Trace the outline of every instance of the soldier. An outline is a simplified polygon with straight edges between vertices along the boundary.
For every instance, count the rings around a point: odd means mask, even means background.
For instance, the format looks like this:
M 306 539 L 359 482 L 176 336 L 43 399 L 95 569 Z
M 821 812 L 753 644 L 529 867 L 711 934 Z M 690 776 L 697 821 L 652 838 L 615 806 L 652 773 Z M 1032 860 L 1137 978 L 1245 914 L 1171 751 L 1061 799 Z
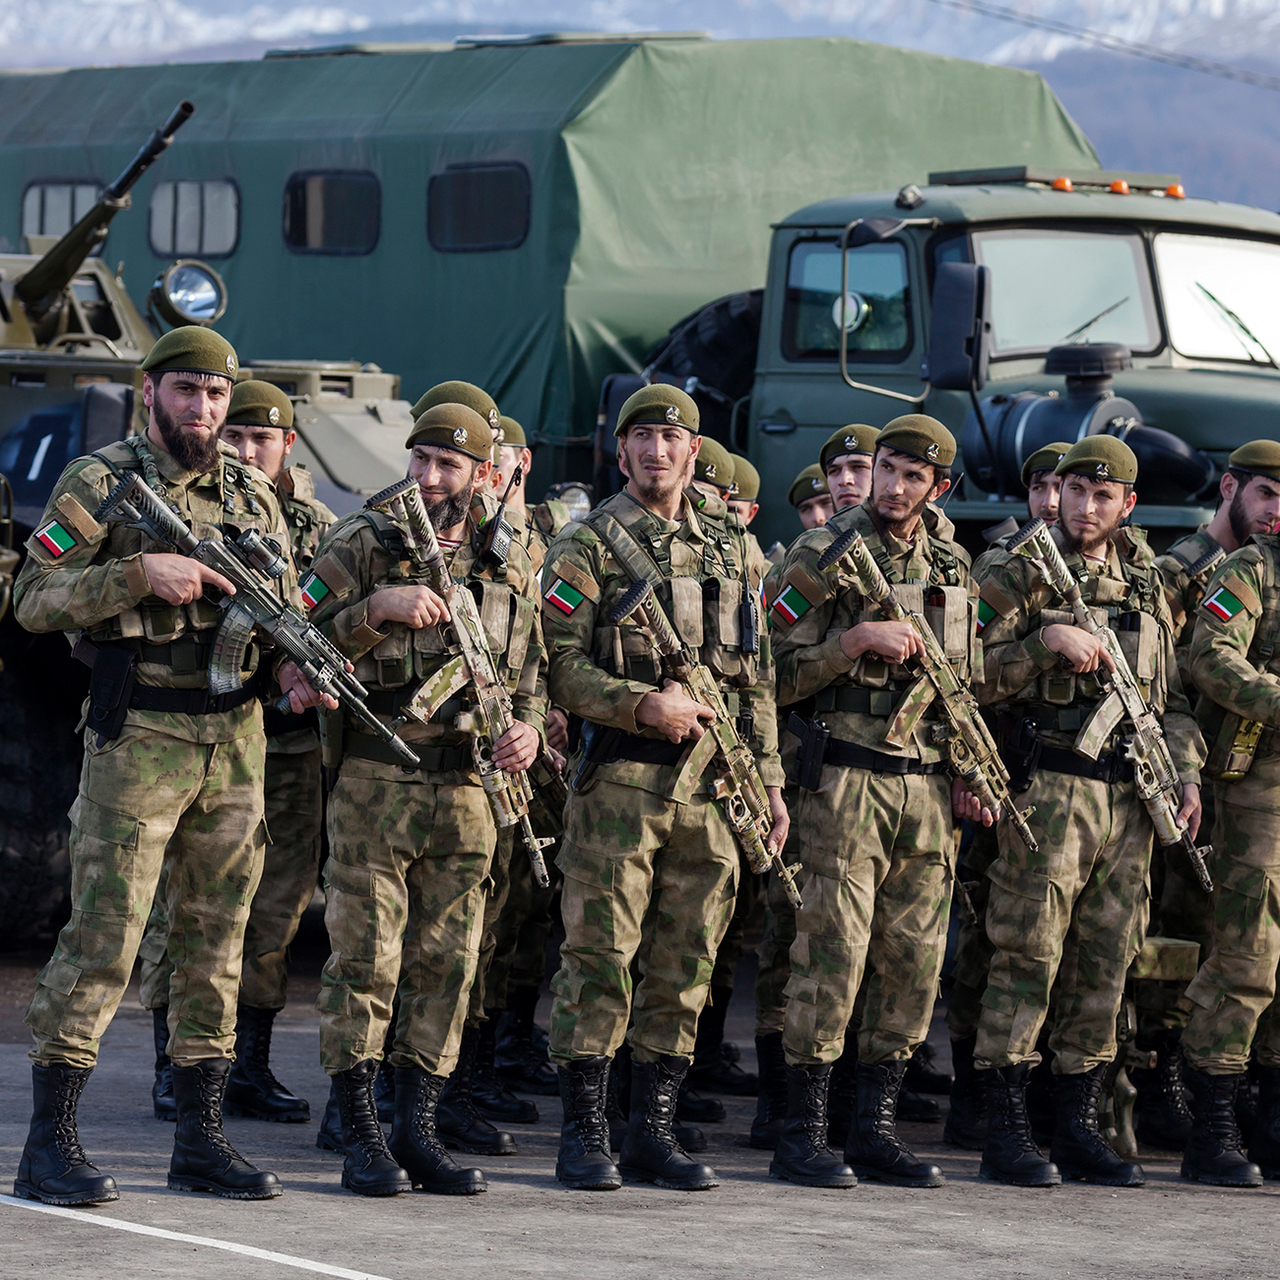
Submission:
M 798 473 L 787 491 L 787 501 L 796 509 L 796 513 L 800 518 L 800 525 L 806 532 L 811 529 L 819 529 L 830 520 L 835 509 L 831 504 L 831 493 L 827 486 L 827 480 L 818 464 L 814 461 Z
M 1005 819 L 998 828 L 999 856 L 988 871 L 987 931 L 994 951 L 977 1034 L 975 1065 L 985 1077 L 990 1113 L 980 1177 L 1022 1186 L 1056 1185 L 1063 1177 L 1113 1186 L 1142 1186 L 1142 1168 L 1117 1156 L 1098 1130 L 1098 1107 L 1104 1072 L 1116 1053 L 1115 1026 L 1127 969 L 1144 940 L 1153 827 L 1135 787 L 1133 766 L 1125 755 L 1124 725 L 1111 734 L 1096 761 L 1071 750 L 1077 734 L 1107 687 L 1097 672 L 1113 665 L 1099 637 L 1076 625 L 1068 607 L 1028 559 L 998 551 L 989 558 L 980 587 L 984 671 L 976 689 L 981 703 L 996 706 L 1001 749 L 1023 802 L 1035 808 L 1030 824 L 1040 848 L 1031 853 Z M 1203 745 L 1177 675 L 1167 606 L 1144 534 L 1121 525 L 1136 504 L 1137 460 L 1127 445 L 1111 436 L 1091 436 L 1075 443 L 1055 469 L 1062 482 L 1058 523 L 1053 532 L 1089 606 L 1105 611 L 1146 697 L 1163 722 L 1183 792 L 1178 816 L 1194 837 L 1199 821 L 1199 772 Z M 1054 1022 L 1049 1037 L 1056 1080 L 1056 1118 L 1050 1162 L 1045 1160 L 1032 1139 L 1025 1109 L 1024 1083 L 1053 992 Z
M 999 853 L 994 827 L 976 822 L 973 835 L 964 856 L 963 871 L 974 919 L 961 919 L 952 970 L 952 987 L 947 1016 L 955 1081 L 943 1136 L 946 1142 L 970 1150 L 983 1150 L 986 1138 L 986 1090 L 975 1073 L 973 1057 L 983 994 L 986 988 L 993 951 L 986 932 L 985 915 L 988 894 L 986 872 Z M 1049 526 L 1056 524 L 1062 480 L 1054 470 L 1071 445 L 1055 441 L 1031 453 L 1022 466 L 1021 480 L 1028 493 L 1028 518 L 1041 519 Z M 981 581 L 993 559 L 1000 554 L 1007 540 L 1021 525 L 1011 517 L 983 534 L 992 547 L 977 558 L 972 569 L 975 580 Z
M 918 610 L 935 600 L 945 648 L 966 674 L 973 645 L 968 554 L 949 539 L 949 521 L 926 527 L 925 508 L 948 490 L 956 443 L 942 424 L 924 415 L 906 415 L 887 424 L 876 440 L 872 492 L 864 504 L 837 512 L 825 529 L 802 536 L 789 551 L 771 614 L 778 653 L 778 699 L 783 706 L 808 700 L 830 730 L 817 791 L 802 791 L 797 816 L 806 879 L 796 921 L 783 1043 L 788 1067 L 788 1112 L 770 1171 L 774 1176 L 813 1186 L 852 1186 L 855 1173 L 901 1186 L 942 1186 L 942 1171 L 912 1154 L 895 1132 L 897 1099 L 909 1057 L 927 1034 L 944 952 L 956 843 L 950 784 L 926 720 L 905 749 L 885 751 L 883 738 L 899 696 L 916 677 L 906 664 L 921 643 L 907 624 L 882 620 L 857 593 L 816 569 L 823 552 L 843 529 L 856 528 L 886 575 Z M 842 1162 L 826 1147 L 826 1104 L 831 1066 L 839 1057 L 866 966 L 870 969 L 858 1049 L 855 1116 Z
M 562 906 L 566 937 L 552 991 L 551 1057 L 559 1067 L 565 1118 L 556 1176 L 570 1188 L 615 1189 L 622 1177 L 610 1158 L 605 1109 L 606 1076 L 628 1026 L 634 1061 L 630 1114 L 619 1162 L 626 1175 L 669 1188 L 695 1190 L 717 1186 L 714 1171 L 691 1160 L 672 1137 L 673 1114 L 719 945 L 733 908 L 739 851 L 730 826 L 708 792 L 709 761 L 690 752 L 712 711 L 667 679 L 652 639 L 632 622 L 610 623 L 611 612 L 635 579 L 649 577 L 678 631 L 715 674 L 757 757 L 773 816 L 770 844 L 784 843 L 788 822 L 782 802 L 768 636 L 760 630 L 739 527 L 722 503 L 683 489 L 690 464 L 703 444 L 695 402 L 672 386 L 656 384 L 638 390 L 622 407 L 616 428 L 619 464 L 628 486 L 556 538 L 543 572 L 550 698 L 586 722 L 584 753 L 566 811 L 566 834 L 558 862 L 565 878 Z M 638 954 L 642 976 L 632 996 L 630 971 Z M 752 630 L 758 638 L 758 653 L 746 641 Z
M 731 454 L 717 441 L 709 437 L 702 437 L 700 450 L 693 461 L 692 476 L 692 487 L 707 498 L 716 499 L 727 505 L 734 492 L 734 465 Z
M 1280 1177 L 1280 1023 L 1274 1003 L 1280 948 L 1280 863 L 1276 800 L 1280 760 L 1274 729 L 1280 722 L 1275 680 L 1280 667 L 1274 655 L 1280 624 L 1277 584 L 1280 538 L 1262 527 L 1280 518 L 1280 443 L 1260 439 L 1232 452 L 1223 485 L 1234 479 L 1228 514 L 1231 537 L 1245 542 L 1219 566 L 1196 609 L 1190 660 L 1191 674 L 1203 698 L 1198 708 L 1212 746 L 1207 772 L 1215 778 L 1215 882 L 1208 954 L 1185 994 L 1193 1006 L 1181 1040 L 1192 1097 L 1193 1127 L 1182 1162 L 1182 1177 L 1217 1185 L 1252 1186 Z M 1245 1159 L 1233 1104 L 1252 1050 L 1259 1081 L 1259 1114 Z
M 228 580 L 190 557 L 147 550 L 144 535 L 119 523 L 102 526 L 92 514 L 123 474 L 136 471 L 204 535 L 228 522 L 288 541 L 288 531 L 269 483 L 218 441 L 238 364 L 232 346 L 210 330 L 192 325 L 163 335 L 143 362 L 143 400 L 152 413 L 147 432 L 70 463 L 54 490 L 15 587 L 17 618 L 29 631 L 65 631 L 76 640 L 75 655 L 92 667 L 80 792 L 71 812 L 72 912 L 30 1005 L 35 1108 L 14 1194 L 57 1204 L 94 1204 L 118 1198 L 116 1182 L 90 1164 L 77 1140 L 76 1105 L 96 1061 L 99 1043 L 128 984 L 162 868 L 167 868 L 170 982 L 169 1041 L 177 1119 L 169 1187 L 258 1200 L 282 1194 L 278 1179 L 247 1164 L 223 1137 L 221 1107 L 232 1062 L 244 929 L 261 870 L 265 840 L 262 787 L 265 747 L 257 683 L 258 646 L 249 646 L 242 690 L 214 697 L 207 691 L 210 645 L 223 613 L 204 590 L 235 591 Z M 296 713 L 319 700 L 290 662 L 277 672 Z M 297 579 L 290 567 L 280 589 L 296 598 Z
M 862 504 L 870 493 L 872 485 L 872 464 L 878 432 L 874 428 L 864 424 L 850 424 L 836 430 L 824 443 L 820 452 L 819 465 L 831 494 L 835 511 Z
M 496 822 L 475 768 L 469 735 L 453 726 L 468 704 L 465 690 L 440 708 L 426 727 L 412 722 L 402 732 L 422 759 L 416 771 L 408 770 L 377 741 L 347 723 L 341 730 L 341 769 L 329 802 L 326 923 L 334 952 L 323 970 L 319 1000 L 322 1064 L 336 1084 L 345 1154 L 343 1185 L 359 1195 L 387 1195 L 413 1187 L 446 1194 L 475 1194 L 487 1188 L 481 1171 L 456 1166 L 437 1134 L 437 1109 L 446 1080 L 457 1064 L 481 940 L 485 892 L 496 842 Z M 503 570 L 482 560 L 476 549 L 497 506 L 486 494 L 494 436 L 485 418 L 463 404 L 439 404 L 420 414 L 408 439 L 410 476 L 417 480 L 453 576 L 477 592 L 492 654 L 512 693 L 518 720 L 494 745 L 493 761 L 504 770 L 525 770 L 538 752 L 545 712 L 535 578 L 523 548 L 513 543 Z M 315 619 L 355 664 L 356 677 L 370 689 L 370 708 L 389 718 L 448 660 L 445 602 L 413 577 L 397 527 L 380 513 L 359 512 L 333 526 L 304 585 Z M 399 990 L 390 1060 L 395 1070 L 395 1113 L 389 1148 L 377 1123 L 373 1084 Z
M 309 1105 L 277 1080 L 269 1064 L 274 1019 L 287 1001 L 287 952 L 318 883 L 322 813 L 320 749 L 314 710 L 299 717 L 264 707 L 267 752 L 265 782 L 265 816 L 268 838 L 261 880 L 252 902 L 246 927 L 236 1034 L 236 1059 L 229 1078 L 224 1110 L 229 1115 L 287 1122 L 308 1121 Z M 315 497 L 313 479 L 305 467 L 285 465 L 297 438 L 291 399 L 274 384 L 249 379 L 235 384 L 221 439 L 238 452 L 241 462 L 264 473 L 272 483 L 289 531 L 294 567 L 301 573 L 310 567 L 322 535 L 336 517 Z M 156 1075 L 152 1102 L 157 1119 L 175 1119 L 171 1070 L 166 1050 L 170 968 L 167 957 L 168 922 L 162 882 L 141 947 L 140 991 L 143 1007 L 152 1010 L 156 1050 Z

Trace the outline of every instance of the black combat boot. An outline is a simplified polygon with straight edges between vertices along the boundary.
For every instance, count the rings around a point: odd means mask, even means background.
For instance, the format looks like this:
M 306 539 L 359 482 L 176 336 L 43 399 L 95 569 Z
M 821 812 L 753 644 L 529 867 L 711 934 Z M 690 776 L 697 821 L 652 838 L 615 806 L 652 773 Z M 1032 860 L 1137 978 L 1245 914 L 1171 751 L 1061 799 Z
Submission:
M 1258 1116 L 1248 1144 L 1248 1158 L 1259 1167 L 1265 1179 L 1272 1180 L 1280 1179 L 1280 1068 L 1255 1066 L 1258 1082 Z
M 632 1080 L 632 1058 L 630 1045 L 624 1042 L 616 1052 L 610 1066 L 606 1099 L 606 1111 L 611 1151 L 619 1151 L 626 1133 L 629 1118 Z M 673 1136 L 686 1153 L 697 1153 L 707 1150 L 707 1140 L 702 1130 L 693 1125 L 677 1123 L 672 1126 Z
M 473 1080 L 479 1037 L 479 1027 L 469 1026 L 464 1029 L 456 1068 L 440 1093 L 434 1115 L 435 1128 L 445 1147 L 467 1153 L 494 1156 L 508 1156 L 517 1154 L 517 1146 L 512 1135 L 497 1128 L 478 1114 L 473 1095 Z M 396 1117 L 401 1115 L 397 1080 Z
M 996 1069 L 977 1072 L 980 1081 L 987 1089 L 987 1136 L 979 1171 L 979 1178 L 1015 1186 L 1038 1187 L 1061 1185 L 1062 1179 L 1057 1166 L 1044 1158 L 1033 1138 L 1026 1105 L 1026 1081 L 1029 1070 L 1024 1062 Z
M 487 1184 L 481 1169 L 459 1167 L 445 1149 L 437 1134 L 437 1113 L 446 1078 L 432 1075 L 420 1068 L 398 1068 L 397 1073 L 396 1110 L 389 1147 L 390 1154 L 408 1173 L 414 1188 L 438 1194 L 472 1195 L 487 1192 Z
M 310 1118 L 309 1103 L 295 1095 L 274 1076 L 270 1066 L 271 1031 L 278 1011 L 240 1005 L 237 1012 L 236 1059 L 229 1077 L 224 1110 L 228 1116 L 292 1123 L 308 1122 Z
M 1254 1188 L 1263 1184 L 1262 1170 L 1245 1156 L 1235 1108 L 1240 1075 L 1213 1075 L 1187 1067 L 1183 1074 L 1191 1092 L 1193 1121 L 1191 1137 L 1184 1154 L 1180 1172 L 1183 1178 L 1213 1185 Z
M 544 1096 L 556 1096 L 559 1092 L 557 1073 L 548 1060 L 544 1047 L 536 1042 L 535 1013 L 540 993 L 536 987 L 518 987 L 509 989 L 506 1011 L 502 1015 L 497 1026 L 496 1070 L 510 1088 L 518 1092 Z
M 390 1064 L 390 1057 L 393 1051 L 396 1025 L 398 1018 L 398 998 L 393 1004 L 393 1014 L 384 1037 L 383 1053 L 374 1083 L 374 1094 L 378 1120 L 381 1124 L 389 1125 L 393 1122 L 395 1111 L 395 1070 Z
M 172 1068 L 177 1116 L 174 1147 L 168 1179 L 169 1189 L 184 1191 L 207 1191 L 223 1198 L 242 1200 L 272 1199 L 282 1194 L 283 1188 L 273 1173 L 258 1170 L 242 1158 L 223 1134 L 222 1111 L 231 1065 L 228 1059 L 205 1059 L 191 1066 Z
M 854 1128 L 854 1118 L 856 1107 L 856 1084 L 857 1056 L 856 1041 L 853 1034 L 847 1034 L 843 1051 L 834 1064 L 828 1082 L 828 1142 L 833 1148 L 843 1150 Z
M 559 1070 L 563 1110 L 563 1120 L 556 1169 L 556 1179 L 571 1189 L 594 1190 L 616 1190 L 622 1186 L 622 1176 L 610 1156 L 610 1133 L 606 1113 L 607 1082 L 610 1064 L 605 1056 L 596 1056 L 577 1060 Z
M 919 1094 L 950 1096 L 953 1076 L 937 1067 L 935 1050 L 926 1042 L 922 1042 L 914 1051 L 908 1060 L 903 1088 Z
M 943 1135 L 944 1141 L 961 1149 L 980 1151 L 984 1148 L 987 1134 L 987 1105 L 986 1090 L 974 1067 L 975 1035 L 951 1042 L 954 1077 L 950 1099 L 950 1106 Z
M 733 991 L 732 985 L 711 987 L 711 997 L 699 1016 L 693 1062 L 687 1080 L 696 1090 L 714 1095 L 751 1097 L 756 1095 L 759 1083 L 757 1075 L 743 1070 L 739 1063 L 740 1056 L 735 1045 L 724 1042 L 725 1022 Z
M 935 1165 L 917 1159 L 896 1134 L 896 1105 L 906 1068 L 906 1061 L 888 1061 L 876 1064 L 858 1063 L 855 1076 L 856 1104 L 854 1123 L 845 1147 L 844 1158 L 858 1176 L 901 1186 L 928 1188 L 942 1186 L 945 1180 L 941 1170 Z
M 410 1191 L 412 1185 L 408 1174 L 391 1155 L 377 1117 L 373 1088 L 378 1066 L 376 1060 L 368 1059 L 332 1077 L 330 1097 L 338 1114 L 338 1147 L 345 1155 L 341 1184 L 345 1188 L 359 1195 L 374 1197 L 393 1195 Z
M 1136 1135 L 1140 1143 L 1160 1150 L 1183 1151 L 1190 1139 L 1192 1120 L 1182 1076 L 1182 1059 L 1180 1047 L 1180 1033 L 1176 1030 L 1164 1030 L 1152 1036 L 1138 1047 L 1156 1051 L 1158 1061 L 1153 1069 L 1131 1069 L 1128 1076 L 1137 1090 L 1136 1107 Z
M 696 1124 L 719 1123 L 725 1121 L 726 1113 L 723 1103 L 719 1099 L 705 1096 L 696 1088 L 692 1086 L 687 1075 L 682 1084 L 677 1102 L 676 1115 L 679 1120 Z
M 689 1058 L 665 1054 L 653 1063 L 633 1062 L 629 1121 L 618 1164 L 624 1177 L 651 1183 L 663 1188 L 681 1190 L 706 1190 L 720 1185 L 711 1167 L 692 1161 L 678 1143 L 672 1129 L 679 1087 L 689 1065 Z
M 774 1151 L 780 1138 L 787 1107 L 787 1082 L 786 1065 L 781 1031 L 756 1038 L 759 1087 L 757 1111 L 751 1127 L 748 1143 L 752 1148 Z
M 827 1089 L 832 1067 L 828 1064 L 786 1068 L 787 1099 L 785 1120 L 769 1171 L 771 1176 L 801 1185 L 826 1188 L 851 1188 L 858 1182 L 854 1173 L 827 1145 Z
M 33 1116 L 13 1190 L 15 1196 L 61 1206 L 103 1204 L 120 1198 L 116 1182 L 110 1175 L 103 1174 L 89 1161 L 79 1142 L 76 1118 L 77 1104 L 93 1068 L 32 1064 Z
M 1140 1164 L 1123 1160 L 1102 1137 L 1098 1126 L 1099 1100 L 1107 1066 L 1098 1065 L 1086 1072 L 1057 1076 L 1056 1123 L 1050 1158 L 1058 1167 L 1063 1178 L 1100 1185 L 1119 1187 L 1139 1187 L 1145 1185 L 1145 1176 Z
M 167 1051 L 169 1032 L 167 1024 L 168 1006 L 162 1006 L 153 1010 L 153 1032 L 155 1048 L 155 1077 L 152 1090 L 153 1112 L 156 1119 L 171 1122 L 176 1120 L 176 1107 L 174 1103 L 171 1064 Z
M 330 1090 L 316 1139 L 316 1148 L 342 1154 L 344 1149 L 337 1087 L 331 1077 Z
M 486 1012 L 486 1019 L 478 1028 L 478 1040 L 472 1086 L 472 1095 L 478 1114 L 486 1120 L 508 1123 L 533 1124 L 538 1122 L 539 1114 L 535 1104 L 515 1096 L 504 1079 L 495 1072 L 496 1019 L 500 1016 L 498 1011 Z

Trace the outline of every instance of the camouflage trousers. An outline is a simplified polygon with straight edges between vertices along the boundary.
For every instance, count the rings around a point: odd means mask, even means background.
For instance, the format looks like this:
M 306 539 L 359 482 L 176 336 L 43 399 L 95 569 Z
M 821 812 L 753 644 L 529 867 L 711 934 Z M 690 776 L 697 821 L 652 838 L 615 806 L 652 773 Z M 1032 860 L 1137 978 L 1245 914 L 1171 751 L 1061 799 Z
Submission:
M 510 988 L 540 988 L 546 976 L 546 948 L 552 925 L 552 908 L 555 892 L 552 887 L 543 889 L 534 882 L 531 863 L 522 845 L 516 843 L 509 868 L 507 896 L 495 926 L 494 952 L 486 980 L 486 1002 L 491 1009 L 506 1009 Z
M 947 1013 L 947 1025 L 952 1039 L 959 1040 L 976 1035 L 982 1011 L 982 998 L 987 986 L 994 949 L 987 935 L 986 920 L 990 886 L 986 873 L 999 854 L 998 838 L 995 829 L 974 824 L 972 840 L 964 853 L 960 877 L 966 884 L 974 919 L 962 912 L 957 938 L 952 974 L 952 987 Z
M 805 905 L 796 912 L 796 937 L 791 949 L 784 1036 L 787 1061 L 794 1066 L 831 1063 L 840 1057 L 848 1024 L 867 968 L 864 1021 L 859 1032 L 859 1059 L 868 1064 L 908 1058 L 927 1035 L 945 950 L 956 853 L 955 825 L 951 812 L 949 778 L 940 774 L 899 776 L 825 765 L 819 791 L 801 793 L 795 817 L 805 873 L 801 887 Z
M 456 1063 L 479 955 L 496 829 L 484 789 L 456 774 L 408 777 L 396 767 L 347 758 L 330 799 L 327 818 L 331 853 L 325 865 L 326 924 L 333 952 L 323 969 L 318 1000 L 322 1066 L 331 1075 L 364 1061 L 381 1058 L 397 992 L 400 998 L 389 1061 L 393 1067 L 419 1067 L 435 1075 L 451 1075 Z
M 786 997 L 785 990 L 790 977 L 790 950 L 796 935 L 796 914 L 777 876 L 771 873 L 765 879 L 764 899 L 765 903 L 763 936 L 758 949 L 758 963 L 755 989 L 756 1037 L 782 1032 L 785 1024 Z M 794 821 L 783 853 L 789 866 L 803 859 L 794 818 L 797 811 L 799 790 L 789 786 L 784 792 L 784 800 Z
M 268 843 L 265 849 L 261 879 L 251 903 L 245 931 L 239 1002 L 254 1008 L 280 1010 L 287 1004 L 287 953 L 318 882 L 321 845 L 322 806 L 320 749 L 299 753 L 266 753 L 264 807 Z M 154 1009 L 169 1004 L 168 921 L 165 884 L 162 877 L 140 949 L 140 998 L 143 1008 Z
M 474 1026 L 485 1020 L 485 1010 L 500 1007 L 494 1004 L 494 992 L 491 975 L 497 948 L 499 922 L 509 897 L 513 856 L 523 854 L 523 844 L 519 850 L 512 848 L 516 843 L 516 827 L 497 830 L 496 846 L 490 869 L 490 889 L 485 898 L 481 942 L 476 974 L 470 992 L 467 1023 Z
M 1127 971 L 1143 942 L 1148 914 L 1148 874 L 1154 830 L 1132 782 L 1112 784 L 1042 770 L 1016 801 L 1036 807 L 1029 823 L 1040 847 L 1031 854 L 1006 820 L 998 824 L 999 856 L 988 871 L 987 933 L 994 952 L 979 1025 L 975 1055 L 981 1065 L 998 1067 L 1039 1059 L 1035 1046 L 1053 997 L 1054 1019 L 1048 1042 L 1054 1053 L 1054 1072 L 1076 1075 L 1115 1058 L 1117 1019 Z
M 1280 1067 L 1280 1012 L 1275 1009 L 1280 948 L 1280 757 L 1261 755 L 1244 781 L 1215 785 L 1214 878 L 1210 947 L 1197 975 L 1185 991 L 1193 1009 L 1182 1036 L 1183 1051 L 1190 1065 L 1213 1074 L 1237 1074 L 1245 1070 L 1252 1052 L 1261 1066 Z
M 629 1038 L 637 1061 L 650 1062 L 663 1055 L 692 1055 L 698 1017 L 707 998 L 716 952 L 733 912 L 739 863 L 736 839 L 714 802 L 702 795 L 682 804 L 635 786 L 600 778 L 585 795 L 571 794 L 566 811 L 566 833 L 557 863 L 563 873 L 562 913 L 566 937 L 553 987 L 549 1053 L 556 1064 L 597 1055 L 613 1056 L 633 1022 Z M 641 976 L 633 992 L 631 967 L 634 960 Z
M 247 732 L 230 740 L 202 745 L 131 725 L 101 749 L 87 732 L 79 793 L 71 811 L 72 912 L 43 971 L 26 1017 L 36 1043 L 31 1055 L 37 1063 L 93 1067 L 101 1039 L 127 988 L 162 871 L 166 873 L 166 913 L 173 926 L 168 930 L 170 1055 L 178 1065 L 234 1056 L 236 1009 L 246 920 L 262 867 L 265 838 L 262 791 L 265 745 L 256 708 L 243 712 Z

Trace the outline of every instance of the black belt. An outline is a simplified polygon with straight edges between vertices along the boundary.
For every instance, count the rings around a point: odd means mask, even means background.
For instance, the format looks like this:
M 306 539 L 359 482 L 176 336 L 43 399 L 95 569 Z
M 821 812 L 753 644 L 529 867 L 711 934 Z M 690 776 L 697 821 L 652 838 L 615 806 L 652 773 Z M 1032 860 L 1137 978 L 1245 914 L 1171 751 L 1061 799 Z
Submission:
M 846 712 L 864 714 L 887 718 L 893 715 L 904 690 L 896 686 L 891 686 L 875 689 L 859 686 L 836 686 L 823 689 L 814 698 L 815 713 Z
M 316 708 L 312 707 L 301 713 L 283 712 L 278 711 L 274 704 L 265 704 L 264 709 L 264 727 L 267 738 L 276 738 L 292 732 L 318 729 L 318 717 Z
M 343 734 L 343 751 L 345 755 L 379 763 L 400 766 L 406 773 L 421 772 L 440 773 L 471 770 L 474 766 L 474 757 L 469 745 L 457 745 L 442 747 L 411 743 L 412 750 L 420 757 L 418 766 L 409 766 L 388 746 L 376 737 L 348 730 Z
M 370 690 L 365 700 L 368 708 L 376 714 L 391 717 L 397 716 L 420 686 L 415 682 L 394 689 L 376 688 Z M 464 699 L 455 697 L 446 701 L 431 718 L 431 723 L 452 724 L 457 715 L 468 707 Z
M 889 755 L 842 740 L 833 738 L 827 741 L 824 762 L 840 767 L 858 768 L 877 773 L 887 773 L 901 776 L 910 775 L 927 775 L 945 772 L 947 768 L 941 762 L 927 763 L 908 758 Z
M 1037 768 L 1067 775 L 1086 778 L 1110 784 L 1133 782 L 1135 774 L 1133 763 L 1116 751 L 1105 754 L 1095 761 L 1082 756 L 1071 750 L 1045 744 L 1041 746 Z
M 1018 719 L 1029 720 L 1038 728 L 1044 730 L 1055 730 L 1066 733 L 1075 733 L 1082 728 L 1097 706 L 1097 702 L 1088 702 L 1062 707 L 1016 704 L 1013 709 Z
M 686 748 L 686 744 L 646 738 L 620 732 L 608 755 L 601 763 L 611 763 L 622 761 L 664 765 L 674 765 L 679 762 Z
M 220 695 L 211 695 L 207 689 L 176 689 L 136 684 L 129 700 L 129 707 L 134 709 L 196 715 L 215 714 L 231 710 L 257 697 L 257 680 L 251 680 L 249 684 L 236 691 Z

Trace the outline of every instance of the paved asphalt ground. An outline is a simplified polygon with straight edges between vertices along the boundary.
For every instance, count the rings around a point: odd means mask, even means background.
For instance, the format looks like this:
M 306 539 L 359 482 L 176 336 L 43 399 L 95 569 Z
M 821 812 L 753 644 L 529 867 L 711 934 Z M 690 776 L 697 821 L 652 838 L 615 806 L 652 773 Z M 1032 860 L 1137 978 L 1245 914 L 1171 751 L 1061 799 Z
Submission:
M 253 1162 L 276 1171 L 288 1189 L 282 1198 L 264 1203 L 235 1203 L 165 1189 L 172 1128 L 152 1119 L 150 1024 L 131 991 L 111 1028 L 81 1107 L 81 1134 L 90 1155 L 121 1184 L 120 1202 L 77 1213 L 43 1213 L 7 1196 L 0 1198 L 0 1278 L 282 1280 L 307 1274 L 398 1280 L 553 1277 L 563 1280 L 654 1280 L 846 1277 L 891 1280 L 967 1280 L 1080 1277 L 1089 1280 L 1202 1277 L 1218 1280 L 1274 1280 L 1280 1273 L 1280 1182 L 1259 1191 L 1228 1193 L 1182 1183 L 1175 1158 L 1152 1154 L 1144 1158 L 1149 1185 L 1133 1192 L 1073 1185 L 1045 1192 L 1021 1191 L 977 1182 L 977 1156 L 941 1145 L 939 1126 L 905 1126 L 910 1142 L 944 1167 L 949 1183 L 937 1191 L 909 1191 L 867 1183 L 847 1192 L 805 1190 L 767 1178 L 768 1155 L 745 1146 L 752 1104 L 730 1100 L 728 1123 L 707 1127 L 710 1159 L 721 1176 L 719 1190 L 691 1195 L 630 1186 L 616 1193 L 567 1193 L 553 1182 L 559 1101 L 538 1098 L 543 1123 L 518 1127 L 519 1156 L 481 1161 L 491 1187 L 486 1195 L 467 1199 L 414 1194 L 387 1200 L 360 1199 L 340 1190 L 338 1157 L 314 1148 L 315 1126 L 228 1120 L 230 1138 Z M 0 1189 L 8 1189 L 24 1139 L 30 1104 L 26 1033 L 20 1019 L 44 953 L 0 955 Z M 294 999 L 277 1024 L 277 1073 L 311 1100 L 317 1120 L 326 1095 L 313 1003 L 321 949 L 313 937 L 295 958 Z M 752 1063 L 749 981 L 731 1008 L 730 1031 Z

